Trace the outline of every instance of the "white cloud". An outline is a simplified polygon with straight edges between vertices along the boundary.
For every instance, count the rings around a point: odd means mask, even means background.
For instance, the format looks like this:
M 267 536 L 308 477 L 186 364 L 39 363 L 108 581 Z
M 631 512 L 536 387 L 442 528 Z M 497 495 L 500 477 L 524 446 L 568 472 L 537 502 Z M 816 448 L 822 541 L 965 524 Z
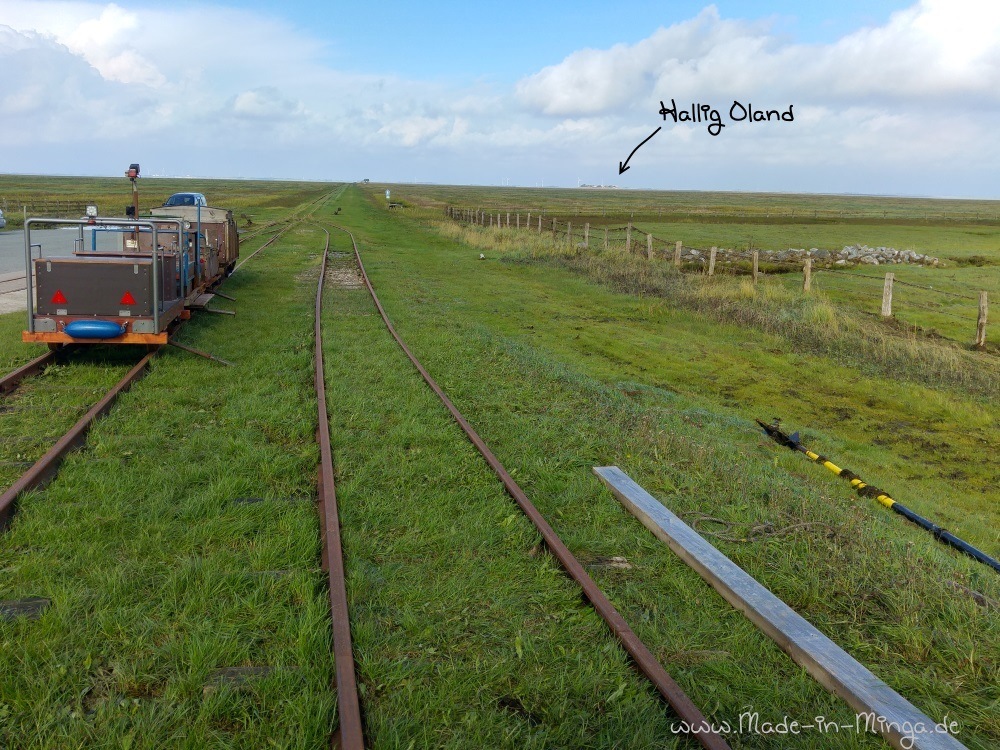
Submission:
M 1000 5 L 976 0 L 926 0 L 893 15 L 885 26 L 861 29 L 829 45 L 781 44 L 764 24 L 721 19 L 714 5 L 707 8 L 694 19 L 660 29 L 644 41 L 603 50 L 583 50 L 518 82 L 518 99 L 531 110 L 548 115 L 585 115 L 622 110 L 665 97 L 730 97 L 777 96 L 810 102 L 866 98 L 924 104 L 929 98 L 953 99 L 975 95 L 1000 104 Z
M 783 175 L 814 173 L 816 190 L 824 190 L 823 174 L 836 168 L 857 175 L 855 190 L 878 190 L 871 174 L 938 165 L 941 169 L 986 171 L 1000 167 L 1000 146 L 993 145 L 1000 107 L 1000 6 L 967 0 L 923 0 L 876 27 L 860 29 L 830 44 L 799 44 L 774 35 L 767 20 L 727 20 L 711 5 L 691 19 L 657 30 L 638 43 L 579 50 L 507 87 L 490 86 L 470 77 L 465 85 L 338 71 L 326 62 L 327 43 L 273 15 L 204 4 L 136 6 L 103 2 L 0 0 L 0 127 L 7 143 L 44 154 L 55 143 L 82 153 L 98 142 L 111 148 L 160 149 L 171 170 L 234 174 L 246 170 L 220 160 L 247 158 L 278 175 L 289 176 L 281 149 L 310 155 L 311 162 L 331 164 L 383 162 L 387 172 L 433 151 L 433 161 L 478 183 L 481 174 L 524 174 L 535 183 L 539 169 L 565 164 L 572 182 L 580 164 L 597 171 L 588 181 L 615 181 L 618 162 L 659 124 L 665 129 L 634 158 L 627 178 L 683 187 L 705 171 Z M 660 100 L 674 97 L 680 105 L 702 101 L 727 111 L 734 98 L 765 108 L 795 106 L 795 124 L 733 124 L 714 138 L 703 127 L 666 124 L 656 115 Z
M 232 99 L 228 106 L 229 111 L 234 117 L 262 121 L 289 120 L 305 114 L 305 109 L 301 102 L 297 102 L 285 97 L 277 87 L 265 86 L 248 91 L 241 92 Z

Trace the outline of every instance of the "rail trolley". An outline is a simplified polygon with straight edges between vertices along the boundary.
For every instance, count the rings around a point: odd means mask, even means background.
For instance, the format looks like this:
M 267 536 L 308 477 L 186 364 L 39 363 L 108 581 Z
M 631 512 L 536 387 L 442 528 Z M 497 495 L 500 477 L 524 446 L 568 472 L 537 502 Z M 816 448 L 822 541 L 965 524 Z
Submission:
M 139 164 L 132 164 L 127 174 L 133 183 L 133 204 L 122 218 L 98 218 L 96 206 L 88 206 L 86 217 L 79 219 L 27 218 L 24 229 L 28 327 L 22 334 L 23 341 L 48 343 L 51 349 L 68 344 L 125 344 L 160 345 L 168 343 L 168 329 L 179 320 L 190 317 L 190 309 L 203 307 L 211 298 L 211 290 L 233 271 L 239 255 L 239 233 L 231 211 L 203 205 L 204 201 L 170 201 L 140 218 L 135 180 L 139 177 Z M 46 232 L 48 242 L 35 242 L 44 227 L 59 227 L 62 231 Z

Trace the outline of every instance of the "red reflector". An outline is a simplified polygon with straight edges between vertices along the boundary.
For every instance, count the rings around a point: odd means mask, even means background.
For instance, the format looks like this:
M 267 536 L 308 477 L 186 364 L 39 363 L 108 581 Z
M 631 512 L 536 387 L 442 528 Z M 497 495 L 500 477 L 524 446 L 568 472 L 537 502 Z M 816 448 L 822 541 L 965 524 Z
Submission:
M 136 301 L 130 292 L 126 291 L 121 299 L 120 304 L 125 305 L 135 305 Z
M 62 291 L 58 289 L 53 296 L 51 302 L 53 304 L 66 304 L 67 300 Z

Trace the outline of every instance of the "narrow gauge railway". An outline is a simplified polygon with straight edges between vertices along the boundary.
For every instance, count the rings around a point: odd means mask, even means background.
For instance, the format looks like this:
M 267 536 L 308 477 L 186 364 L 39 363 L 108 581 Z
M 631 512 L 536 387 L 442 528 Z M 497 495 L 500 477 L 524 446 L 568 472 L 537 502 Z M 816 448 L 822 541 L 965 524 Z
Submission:
M 317 439 L 321 447 L 319 476 L 321 529 L 323 536 L 323 567 L 329 574 L 329 592 L 336 661 L 337 698 L 340 717 L 334 742 L 345 748 L 364 748 L 364 739 L 361 718 L 361 702 L 358 696 L 351 652 L 345 576 L 339 529 L 323 372 L 321 315 L 327 257 L 329 253 L 329 231 L 324 229 L 326 236 L 320 278 L 316 292 L 314 336 L 315 340 L 314 381 L 317 391 L 318 430 Z M 506 489 L 540 530 L 547 546 L 581 586 L 587 598 L 601 614 L 637 665 L 681 716 L 693 724 L 700 724 L 705 718 L 674 683 L 600 591 L 580 564 L 573 557 L 506 471 L 409 351 L 392 327 L 364 271 L 357 245 L 351 235 L 355 260 L 374 302 L 390 331 L 501 479 Z M 727 744 L 716 734 L 699 734 L 696 739 L 706 748 L 725 748 Z M 155 353 L 151 352 L 129 371 L 128 384 L 141 377 Z M 110 409 L 114 399 L 106 397 L 88 413 L 92 420 Z M 5 381 L 8 387 L 15 387 L 17 379 L 31 375 L 32 367 L 26 367 Z M 20 482 L 8 490 L 8 507 L 12 507 L 13 499 L 29 485 Z M 63 438 L 68 450 L 82 442 L 85 429 L 78 436 Z M 52 476 L 52 469 L 35 472 L 44 480 Z M 290 223 L 283 231 L 305 222 L 308 216 L 300 222 Z M 129 386 L 120 384 L 113 391 L 120 392 Z
M 73 430 L 57 442 L 57 447 L 48 453 L 54 453 L 58 447 L 60 456 L 83 443 L 86 427 L 81 428 L 82 423 L 90 423 L 99 416 L 108 412 L 111 408 L 114 398 L 145 372 L 156 351 L 146 354 L 99 404 L 95 405 Z M 16 370 L 0 380 L 0 392 L 13 395 L 23 382 L 26 386 L 32 377 L 43 371 L 46 367 L 60 364 L 60 358 L 73 354 L 71 346 L 57 351 L 51 351 Z M 10 488 L 6 494 L 3 508 L 5 521 L 10 518 L 17 497 L 27 489 L 39 486 L 52 477 L 56 470 L 57 462 L 45 464 L 45 468 L 37 465 Z M 282 227 L 258 249 L 242 262 L 248 261 L 292 229 L 302 226 L 307 216 L 295 219 Z M 324 551 L 330 549 L 330 531 L 336 531 L 337 523 L 329 523 L 330 505 L 321 501 L 321 527 L 324 532 Z M 321 484 L 323 498 L 328 497 L 333 493 L 332 466 L 327 448 L 322 473 L 331 479 Z M 334 615 L 335 631 L 338 624 L 347 627 L 346 617 Z M 328 554 L 324 554 L 323 568 L 329 567 L 327 560 L 334 559 Z M 350 665 L 350 659 L 338 661 L 338 671 L 344 665 Z M 316 299 L 319 306 L 322 287 L 322 275 Z M 341 598 L 345 603 L 340 612 L 346 611 L 346 600 L 341 590 Z M 119 346 L 116 350 L 122 356 L 127 355 Z M 344 731 L 345 740 L 349 741 L 349 732 Z M 343 696 L 340 701 L 343 706 L 346 700 Z M 0 740 L 5 734 L 0 730 Z M 318 382 L 322 388 L 322 378 Z
M 39 425 L 51 422 L 53 409 L 51 394 L 60 390 L 74 389 L 83 392 L 84 400 L 95 391 L 100 392 L 100 385 L 83 386 L 67 377 L 70 383 L 51 383 L 52 378 L 40 378 L 33 400 L 34 408 L 27 406 L 28 399 L 22 399 L 15 405 L 5 404 L 8 413 L 16 409 L 29 412 L 26 419 L 20 420 L 22 429 L 19 434 L 7 435 L 3 439 L 25 449 L 14 455 L 24 459 L 48 440 L 52 441 L 51 446 L 5 489 L 0 497 L 0 531 L 9 527 L 19 497 L 26 492 L 42 487 L 53 478 L 66 455 L 82 445 L 90 428 L 97 419 L 110 411 L 119 396 L 145 375 L 156 352 L 148 352 L 134 363 L 122 377 L 88 409 L 79 403 L 68 405 L 71 412 L 85 411 L 61 437 L 37 435 Z M 38 374 L 46 367 L 66 358 L 67 352 L 51 351 L 4 377 L 0 382 L 0 392 L 8 402 L 25 379 Z M 106 373 L 97 373 L 98 380 L 106 383 L 109 373 L 119 368 L 110 367 Z M 24 424 L 32 420 L 35 434 L 28 434 Z
M 712 750 L 724 750 L 730 746 L 667 672 L 589 575 L 581 562 L 576 558 L 495 455 L 410 350 L 392 325 L 366 272 L 357 243 L 349 229 L 332 226 L 349 236 L 358 272 L 387 330 L 481 455 L 519 508 L 540 533 L 546 547 L 560 563 L 564 570 L 580 587 L 582 594 L 603 620 L 632 660 L 634 666 L 655 688 L 661 697 L 687 726 L 699 728 L 691 735 L 702 747 Z M 345 571 L 333 481 L 333 461 L 330 452 L 326 403 L 323 381 L 322 336 L 321 324 L 323 287 L 326 277 L 329 236 L 327 232 L 327 244 L 324 250 L 321 278 L 316 301 L 316 371 L 323 467 L 321 475 L 321 503 L 325 504 L 324 545 L 327 556 L 323 567 L 329 572 L 337 671 L 337 691 L 340 713 L 340 723 L 337 740 L 345 750 L 362 750 L 365 746 L 352 650 L 350 628 L 348 624 Z
M 18 498 L 26 492 L 42 487 L 55 476 L 62 461 L 69 453 L 83 445 L 88 431 L 96 420 L 110 411 L 120 395 L 145 375 L 161 344 L 172 344 L 167 334 L 175 334 L 189 314 L 178 314 L 164 325 L 164 332 L 141 358 L 60 437 L 52 439 L 52 445 L 15 480 L 0 495 L 0 531 L 7 528 L 15 511 Z M 206 252 L 204 267 L 213 269 L 205 290 L 214 290 L 215 286 L 256 255 L 274 243 L 302 219 L 296 214 L 313 212 L 328 196 L 321 196 L 286 219 L 262 229 L 244 239 L 250 240 L 272 229 L 274 234 L 248 256 L 237 263 L 238 243 L 229 236 L 236 230 L 230 218 L 217 221 L 217 247 L 223 252 L 227 238 L 237 246 L 232 254 L 215 256 Z M 89 335 L 77 342 L 63 333 L 59 340 L 30 330 L 25 336 L 27 341 L 49 341 L 49 351 L 0 377 L 0 397 L 10 399 L 25 380 L 41 374 L 46 368 L 66 361 L 75 354 L 79 343 L 93 341 Z M 15 443 L 15 448 L 28 441 L 35 445 L 45 436 L 14 435 L 0 437 L 0 441 Z M 106 272 L 107 266 L 98 260 L 97 264 L 73 262 L 67 270 L 71 276 L 81 268 Z M 29 291 L 28 307 L 29 329 L 34 328 L 40 312 L 32 309 L 32 297 Z M 133 336 L 126 332 L 110 339 L 109 343 L 134 343 Z M 181 348 L 212 359 L 216 358 L 182 345 L 176 344 Z M 39 259 L 36 263 L 36 274 L 41 275 L 44 263 Z M 26 246 L 30 247 L 30 224 L 26 232 Z M 224 258 L 229 268 L 220 269 L 218 264 Z M 211 225 L 208 213 L 205 220 L 206 233 Z M 196 276 L 186 283 L 190 289 L 196 283 Z M 149 242 L 156 243 L 156 234 L 153 230 Z M 15 454 L 21 459 L 24 455 L 24 451 Z M 148 255 L 155 257 L 150 245 Z M 44 224 L 46 219 L 34 220 Z M 118 220 L 110 220 L 111 226 Z M 73 388 L 71 384 L 61 388 Z M 74 278 L 73 284 L 81 283 Z M 142 342 L 147 338 L 134 339 Z M 0 461 L 0 470 L 5 465 Z M 40 408 L 48 407 L 43 403 Z M 87 278 L 82 283 L 86 286 Z
M 148 352 L 0 496 L 0 529 L 8 525 L 18 498 L 25 492 L 41 487 L 53 477 L 66 454 L 82 445 L 93 422 L 111 409 L 118 397 L 146 373 L 153 357 L 195 308 L 205 309 L 216 286 L 234 270 L 239 254 L 239 237 L 232 211 L 208 207 L 201 194 L 179 194 L 142 218 L 139 213 L 139 164 L 132 164 L 126 175 L 132 183 L 132 204 L 123 218 L 97 218 L 97 206 L 90 206 L 84 219 L 28 218 L 24 226 L 25 278 L 35 282 L 25 284 L 27 328 L 22 335 L 24 342 L 46 343 L 50 351 L 0 379 L 0 394 L 9 397 L 23 381 L 90 344 L 144 345 Z M 74 226 L 78 231 L 69 257 L 46 255 L 44 245 L 32 241 L 32 226 Z M 116 250 L 98 246 L 98 234 L 109 235 L 118 242 Z M 87 249 L 83 230 L 91 230 L 91 247 Z M 30 436 L 12 435 L 7 441 L 23 440 Z

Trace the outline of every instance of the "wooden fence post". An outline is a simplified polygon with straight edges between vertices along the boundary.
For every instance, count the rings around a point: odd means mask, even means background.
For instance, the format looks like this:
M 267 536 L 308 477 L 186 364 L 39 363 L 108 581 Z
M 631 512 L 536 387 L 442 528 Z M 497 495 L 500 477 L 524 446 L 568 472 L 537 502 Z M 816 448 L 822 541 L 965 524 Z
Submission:
M 681 264 L 682 245 L 682 241 L 678 240 L 675 244 L 675 248 L 673 262 L 675 268 L 680 268 Z
M 807 257 L 804 264 L 803 275 L 803 291 L 808 293 L 811 289 L 811 273 L 812 259 Z
M 519 229 L 520 227 L 520 216 L 519 211 L 516 215 L 516 228 Z
M 892 317 L 892 296 L 894 277 L 894 273 L 886 273 L 885 279 L 881 312 L 882 317 Z
M 759 251 L 754 249 L 752 259 L 753 267 L 752 271 L 753 275 L 753 283 L 756 285 L 759 279 Z
M 632 226 L 631 221 L 627 224 L 626 237 L 626 253 L 631 253 L 631 232 Z
M 510 225 L 510 214 L 509 210 L 506 214 L 506 225 L 509 229 Z
M 498 211 L 497 216 L 497 229 L 500 229 L 502 226 L 502 217 L 501 212 Z
M 542 231 L 542 217 L 543 216 L 539 215 L 538 220 L 538 234 L 541 235 Z
M 987 291 L 980 291 L 979 296 L 979 303 L 975 347 L 980 350 L 985 349 L 986 341 L 986 332 L 988 308 Z
M 584 228 L 584 246 L 589 249 L 589 222 L 586 222 Z
M 708 275 L 710 276 L 714 275 L 715 266 L 717 253 L 717 247 L 713 246 L 710 250 L 709 262 L 708 269 Z
M 653 235 L 648 233 L 647 236 L 647 259 L 652 261 L 653 257 Z
M 531 214 L 532 213 L 528 212 L 526 222 L 526 229 L 530 230 L 531 226 Z

